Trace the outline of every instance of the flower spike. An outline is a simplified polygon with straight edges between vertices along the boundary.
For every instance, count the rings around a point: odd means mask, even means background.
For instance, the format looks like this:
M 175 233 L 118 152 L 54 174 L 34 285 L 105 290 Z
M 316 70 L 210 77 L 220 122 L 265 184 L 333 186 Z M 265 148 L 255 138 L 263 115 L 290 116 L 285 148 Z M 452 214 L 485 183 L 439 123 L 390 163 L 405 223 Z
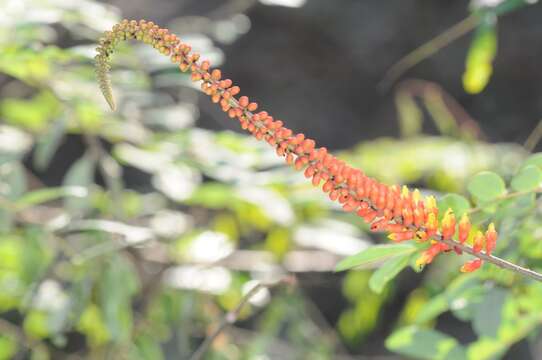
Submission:
M 418 190 L 410 191 L 408 187 L 390 186 L 379 182 L 328 153 L 326 148 L 316 146 L 315 141 L 286 128 L 281 120 L 274 119 L 268 112 L 259 109 L 259 105 L 248 97 L 240 94 L 240 88 L 224 76 L 219 69 L 213 69 L 209 61 L 202 61 L 199 54 L 192 52 L 191 46 L 182 42 L 177 36 L 149 21 L 122 20 L 100 39 L 95 60 L 98 83 L 106 101 L 113 111 L 116 107 L 109 77 L 111 55 L 119 41 L 134 39 L 151 45 L 162 54 L 169 56 L 182 72 L 190 72 L 192 81 L 200 83 L 202 91 L 230 117 L 239 121 L 241 127 L 252 134 L 256 139 L 265 141 L 275 149 L 276 153 L 297 170 L 302 171 L 315 187 L 321 187 L 332 201 L 339 201 L 345 211 L 353 212 L 369 223 L 374 231 L 388 231 L 390 240 L 397 242 L 415 239 L 420 242 L 435 241 L 422 255 L 418 261 L 420 265 L 428 264 L 439 254 L 452 248 L 459 252 L 459 246 L 464 247 L 472 226 L 467 215 L 462 215 L 456 230 L 456 219 L 452 210 L 448 209 L 439 223 L 438 217 L 439 213 L 436 200 L 432 195 L 424 199 Z M 479 253 L 484 247 L 488 255 L 494 249 L 497 236 L 494 225 L 490 224 L 485 234 L 479 233 L 475 236 L 473 247 L 474 253 Z M 462 271 L 473 271 L 483 263 L 478 259 L 464 264 Z M 443 243 L 453 241 L 456 236 L 458 240 L 458 247 Z

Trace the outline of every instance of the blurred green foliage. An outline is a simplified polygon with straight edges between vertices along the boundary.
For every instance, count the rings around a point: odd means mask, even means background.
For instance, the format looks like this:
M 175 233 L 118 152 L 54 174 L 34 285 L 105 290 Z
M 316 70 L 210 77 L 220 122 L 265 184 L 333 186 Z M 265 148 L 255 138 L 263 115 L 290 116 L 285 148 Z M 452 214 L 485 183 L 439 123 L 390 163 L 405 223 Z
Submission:
M 209 351 L 209 359 L 260 359 L 264 356 L 283 358 L 330 359 L 350 351 L 362 351 L 368 339 L 385 325 L 391 333 L 385 342 L 389 351 L 416 358 L 494 358 L 502 355 L 516 342 L 537 340 L 528 335 L 540 328 L 542 310 L 540 285 L 488 265 L 475 274 L 461 275 L 456 271 L 461 259 L 446 255 L 425 270 L 423 278 L 412 264 L 424 246 L 369 247 L 383 238 L 368 235 L 366 226 L 353 216 L 343 213 L 290 169 L 284 167 L 269 148 L 249 137 L 230 132 L 213 132 L 193 126 L 198 117 L 197 93 L 186 76 L 141 45 L 121 47 L 115 61 L 123 65 L 113 72 L 119 113 L 107 111 L 94 79 L 92 59 L 95 39 L 120 19 L 116 8 L 88 0 L 75 2 L 26 0 L 2 3 L 8 16 L 0 24 L 0 69 L 2 81 L 0 115 L 0 359 L 126 358 L 134 359 L 188 358 L 228 310 L 234 309 L 254 281 L 273 281 L 289 273 L 299 274 L 299 287 L 279 285 L 257 297 L 239 315 L 240 323 L 224 331 Z M 402 115 L 403 139 L 374 139 L 342 153 L 343 158 L 385 182 L 414 183 L 429 192 L 459 191 L 464 195 L 442 195 L 439 204 L 460 211 L 472 211 L 479 225 L 496 219 L 501 236 L 497 253 L 510 260 L 537 269 L 542 269 L 541 210 L 537 195 L 542 178 L 541 154 L 529 155 L 517 145 L 484 143 L 446 116 L 435 97 L 428 100 L 442 137 L 421 135 L 420 117 L 412 107 Z M 474 332 L 468 344 L 433 328 L 441 315 L 450 313 Z M 328 285 L 337 281 L 331 272 L 339 259 L 367 248 L 371 251 L 347 260 L 367 268 L 346 273 L 340 293 Z M 338 299 L 332 303 L 338 314 L 331 324 L 315 305 L 322 297 Z M 317 273 L 316 297 L 304 291 L 303 275 Z M 470 54 L 475 79 L 481 79 L 478 60 L 491 61 L 483 45 L 481 58 Z M 416 279 L 404 302 L 397 299 L 406 291 L 396 276 Z M 402 308 L 390 325 L 382 322 L 391 304 Z M 504 1 L 496 11 L 518 5 L 519 1 Z M 60 34 L 75 45 L 59 48 Z M 216 52 L 211 40 L 203 55 Z M 61 180 L 44 182 L 48 175 L 60 175 Z M 54 159 L 75 159 L 67 165 Z M 77 139 L 79 147 L 75 150 L 70 140 Z

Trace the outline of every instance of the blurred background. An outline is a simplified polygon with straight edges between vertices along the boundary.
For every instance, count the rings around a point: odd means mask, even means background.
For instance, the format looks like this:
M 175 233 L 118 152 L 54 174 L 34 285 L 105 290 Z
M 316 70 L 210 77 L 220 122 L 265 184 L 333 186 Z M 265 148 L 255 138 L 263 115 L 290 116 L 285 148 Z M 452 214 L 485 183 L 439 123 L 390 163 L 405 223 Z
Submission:
M 361 220 L 344 212 L 275 156 L 270 147 L 247 136 L 168 60 L 141 43 L 122 43 L 113 57 L 112 81 L 119 110 L 110 112 L 98 89 L 93 70 L 94 49 L 101 34 L 123 18 L 151 20 L 173 32 L 218 67 L 265 110 L 383 182 L 413 185 L 426 193 L 466 192 L 466 179 L 482 170 L 492 170 L 509 180 L 521 161 L 540 148 L 542 108 L 542 6 L 531 0 L 354 0 L 332 1 L 300 0 L 0 0 L 0 359 L 188 359 L 214 330 L 227 312 L 233 310 L 237 321 L 220 332 L 204 356 L 210 359 L 320 359 L 482 358 L 541 359 L 541 287 L 527 286 L 515 276 L 487 266 L 474 276 L 458 275 L 461 259 L 446 256 L 420 273 L 409 267 L 378 289 L 368 283 L 374 269 L 334 273 L 337 261 L 387 239 L 371 233 Z M 540 213 L 526 214 L 508 209 L 510 235 L 503 240 L 505 258 L 530 260 L 530 266 L 542 266 Z M 511 296 L 523 301 L 530 317 L 497 333 Z M 243 296 L 258 283 L 265 284 L 241 311 L 235 311 Z

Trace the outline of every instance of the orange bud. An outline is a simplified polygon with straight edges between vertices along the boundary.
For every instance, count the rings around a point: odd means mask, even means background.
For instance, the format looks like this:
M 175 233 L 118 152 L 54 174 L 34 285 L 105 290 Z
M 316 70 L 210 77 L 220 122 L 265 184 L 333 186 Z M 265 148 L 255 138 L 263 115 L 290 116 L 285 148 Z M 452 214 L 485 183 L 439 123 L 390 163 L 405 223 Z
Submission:
M 244 108 L 248 106 L 249 102 L 249 98 L 246 96 L 241 96 L 238 101 L 239 105 Z
M 414 236 L 415 235 L 413 231 L 405 231 L 403 232 L 395 232 L 388 235 L 388 238 L 393 241 L 396 242 L 400 242 L 412 239 Z
M 429 237 L 435 234 L 437 230 L 438 226 L 438 222 L 436 216 L 432 211 L 431 213 L 429 213 L 425 226 L 426 226 L 426 230 L 428 237 Z
M 252 112 L 256 110 L 257 110 L 258 106 L 258 104 L 254 102 L 247 104 L 247 109 Z
M 221 71 L 218 69 L 214 69 L 211 73 L 211 78 L 216 81 L 220 80 L 221 78 Z
M 449 208 L 446 212 L 443 218 L 441 223 L 442 229 L 442 235 L 444 239 L 449 239 L 454 235 L 455 231 L 456 221 L 455 216 L 452 209 Z
M 385 228 L 388 231 L 392 233 L 401 232 L 405 231 L 406 229 L 404 226 L 404 225 L 397 223 L 388 223 Z M 387 220 L 387 217 L 386 218 Z
M 304 173 L 304 175 L 306 178 L 310 178 L 314 175 L 316 170 L 314 166 L 310 166 L 308 167 L 307 167 Z
M 476 259 L 466 263 L 461 267 L 460 271 L 465 273 L 468 272 L 472 272 L 478 269 L 482 264 L 483 263 L 481 259 Z
M 323 189 L 323 191 L 327 193 L 327 192 L 331 191 L 334 187 L 334 183 L 330 180 L 329 180 L 325 182 L 322 189 Z
M 385 228 L 388 221 L 387 219 L 383 218 L 380 219 L 376 221 L 371 224 L 370 230 L 374 232 L 382 230 Z
M 473 243 L 473 251 L 476 253 L 480 252 L 484 246 L 485 242 L 485 238 L 482 232 L 480 231 L 478 231 L 475 236 Z
M 361 217 L 365 216 L 368 212 L 372 210 L 369 206 L 367 202 L 363 201 L 360 204 L 360 206 L 357 212 L 357 215 Z
M 364 220 L 368 223 L 372 222 L 375 218 L 377 216 L 377 212 L 373 210 L 369 210 L 369 211 L 366 215 L 362 216 Z
M 486 252 L 489 256 L 495 247 L 498 234 L 496 232 L 494 223 L 490 223 L 487 230 L 485 234 L 486 242 Z
M 343 205 L 343 210 L 349 212 L 357 210 L 357 209 L 359 206 L 361 204 L 352 197 L 350 197 L 347 202 Z
M 426 241 L 429 237 L 429 235 L 424 231 L 417 231 L 416 233 L 416 237 L 418 240 L 418 242 L 422 242 Z
M 421 267 L 432 262 L 437 255 L 442 251 L 442 248 L 440 243 L 436 243 L 432 245 L 431 246 L 431 247 L 422 253 L 420 257 L 416 260 L 416 266 Z
M 425 200 L 425 207 L 427 215 L 427 217 L 430 213 L 434 213 L 436 217 L 437 214 L 438 216 L 438 209 L 436 200 L 434 196 L 427 196 Z
M 412 211 L 408 208 L 404 208 L 402 212 L 403 222 L 404 225 L 406 226 L 410 226 L 413 222 L 413 216 Z
M 461 244 L 465 242 L 468 237 L 471 227 L 470 221 L 467 215 L 463 214 L 459 223 L 459 230 L 458 239 Z
M 418 229 L 421 225 L 422 225 L 424 220 L 424 216 L 422 212 L 419 208 L 415 208 L 413 212 L 414 224 Z

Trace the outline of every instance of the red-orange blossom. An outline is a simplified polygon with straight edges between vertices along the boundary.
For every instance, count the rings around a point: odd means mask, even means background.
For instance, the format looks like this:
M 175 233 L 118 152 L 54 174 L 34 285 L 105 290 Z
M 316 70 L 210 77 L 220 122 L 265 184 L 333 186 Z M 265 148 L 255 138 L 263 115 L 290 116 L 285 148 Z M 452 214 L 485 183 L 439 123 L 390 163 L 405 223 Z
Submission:
M 111 107 L 115 109 L 108 73 L 110 67 L 109 59 L 115 45 L 120 41 L 128 39 L 136 39 L 152 45 L 161 53 L 170 57 L 172 62 L 178 64 L 181 71 L 190 71 L 193 82 L 201 82 L 201 90 L 211 97 L 212 102 L 219 103 L 222 109 L 230 117 L 238 120 L 242 128 L 248 131 L 259 140 L 264 140 L 274 147 L 278 156 L 284 157 L 287 163 L 294 166 L 296 170 L 304 170 L 304 174 L 317 187 L 322 186 L 322 190 L 334 201 L 338 201 L 346 212 L 354 212 L 370 224 L 372 231 L 385 231 L 390 233 L 389 237 L 394 243 L 414 239 L 418 241 L 430 241 L 431 245 L 416 262 L 420 265 L 430 264 L 439 253 L 451 250 L 450 246 L 440 241 L 456 238 L 459 243 L 464 244 L 472 230 L 468 216 L 463 213 L 458 224 L 455 215 L 451 209 L 447 210 L 440 221 L 436 201 L 433 196 L 422 198 L 418 190 L 411 191 L 406 187 L 388 186 L 366 175 L 360 170 L 352 167 L 328 153 L 325 147 L 317 147 L 314 140 L 306 138 L 304 134 L 295 134 L 289 129 L 285 127 L 282 121 L 274 118 L 265 111 L 258 111 L 258 105 L 246 96 L 239 96 L 240 88 L 229 79 L 224 79 L 219 69 L 211 69 L 209 61 L 200 61 L 200 55 L 192 52 L 190 46 L 181 42 L 175 35 L 151 22 L 124 20 L 105 33 L 97 48 L 96 69 L 102 92 Z M 497 237 L 494 225 L 490 224 L 485 234 L 481 232 L 474 233 L 472 246 L 475 253 L 485 250 L 489 256 L 494 248 Z M 464 264 L 461 270 L 467 272 L 475 270 L 481 266 L 483 260 L 475 259 Z M 459 248 L 453 248 L 460 254 Z

